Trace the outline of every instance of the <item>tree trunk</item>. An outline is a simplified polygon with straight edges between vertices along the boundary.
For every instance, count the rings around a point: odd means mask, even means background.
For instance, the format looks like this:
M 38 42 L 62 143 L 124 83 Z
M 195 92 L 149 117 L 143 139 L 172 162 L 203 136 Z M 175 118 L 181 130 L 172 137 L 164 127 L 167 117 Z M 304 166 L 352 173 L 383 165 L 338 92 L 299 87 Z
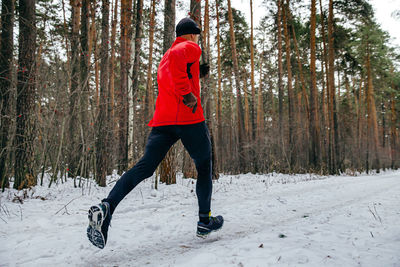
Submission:
M 175 31 L 175 12 L 176 14 L 175 7 L 175 0 L 165 0 L 164 18 L 164 22 L 163 43 L 163 53 L 165 53 L 170 47 L 174 41 Z
M 81 165 L 84 165 L 88 156 L 88 145 L 87 143 L 89 136 L 88 132 L 89 120 L 88 114 L 89 110 L 89 103 L 90 81 L 89 83 L 90 76 L 89 67 L 90 61 L 89 42 L 89 34 L 88 30 L 89 26 L 89 0 L 82 0 L 81 13 L 81 34 L 80 38 L 81 48 L 80 71 L 81 91 L 80 110 L 81 124 L 79 130 L 79 134 L 81 141 L 81 150 L 82 152 L 80 156 L 83 157 Z M 80 172 L 88 178 L 88 170 L 86 173 L 82 173 L 82 167 Z
M 114 6 L 112 22 L 111 39 L 111 47 L 110 68 L 109 86 L 110 96 L 110 101 L 111 111 L 110 118 L 111 116 L 110 126 L 112 130 L 113 134 L 114 133 L 115 123 L 115 101 L 115 58 L 116 36 L 117 20 L 118 8 L 118 4 L 119 0 L 113 0 L 115 1 Z
M 99 105 L 99 68 L 98 57 L 99 59 L 98 52 L 97 36 L 96 25 L 96 4 L 95 0 L 91 0 L 90 3 L 90 13 L 91 19 L 89 41 L 89 48 L 90 54 L 93 50 L 94 60 L 95 82 L 95 109 L 96 111 Z
M 291 171 L 293 167 L 294 163 L 294 155 L 293 151 L 295 146 L 294 135 L 295 131 L 294 118 L 294 96 L 292 82 L 291 57 L 291 53 L 290 42 L 287 23 L 287 16 L 289 8 L 289 0 L 287 0 L 286 6 L 284 6 L 283 11 L 283 26 L 285 39 L 286 53 L 287 68 L 288 82 L 288 107 L 289 111 L 288 113 L 289 133 L 289 137 L 288 141 L 289 147 L 289 163 L 290 161 L 289 171 Z
M 97 129 L 96 160 L 97 174 L 96 176 L 97 182 L 100 186 L 106 186 L 106 178 L 110 155 L 109 150 L 109 119 L 108 115 L 110 111 L 109 108 L 109 58 L 108 52 L 109 44 L 109 0 L 102 0 L 102 17 L 101 40 L 101 49 L 100 54 L 101 58 L 100 67 L 100 102 Z
M 311 0 L 311 15 L 310 22 L 311 20 L 310 35 L 310 75 L 311 79 L 310 94 L 310 129 L 311 143 L 310 158 L 310 162 L 311 166 L 317 170 L 320 169 L 320 162 L 321 158 L 320 147 L 319 119 L 318 112 L 319 114 L 318 101 L 318 95 L 316 83 L 316 38 L 315 34 L 316 28 L 316 0 Z
M 9 181 L 7 173 L 7 160 L 9 153 L 9 145 L 10 137 L 9 139 L 10 130 L 12 125 L 10 100 L 11 92 L 13 89 L 12 83 L 13 63 L 13 32 L 15 5 L 15 0 L 3 0 L 2 3 L 1 18 L 0 61 L 0 97 L 1 95 L 0 104 L 1 108 L 0 119 L 1 123 L 0 136 L 0 186 L 4 191 L 4 188 L 9 187 Z
M 80 99 L 81 95 L 80 88 L 80 55 L 79 37 L 80 19 L 80 12 L 81 0 L 69 0 L 72 8 L 71 15 L 72 32 L 71 30 L 71 60 L 70 95 L 70 100 L 69 113 L 70 117 L 69 126 L 69 137 L 70 143 L 68 147 L 68 153 L 69 159 L 68 161 L 69 175 L 74 177 L 78 174 L 79 164 L 79 157 L 81 150 L 79 138 L 79 131 L 81 123 L 80 120 Z
M 134 130 L 138 128 L 135 127 L 136 121 L 141 122 L 142 126 L 144 123 L 144 116 L 135 116 L 137 108 L 137 103 L 138 103 L 145 99 L 141 99 L 138 95 L 140 80 L 140 71 L 141 63 L 140 56 L 142 47 L 143 29 L 143 0 L 137 0 L 134 5 L 133 9 L 136 10 L 134 23 L 135 27 L 135 33 L 134 40 L 132 40 L 132 48 L 134 57 L 132 67 L 132 74 L 131 79 L 128 79 L 129 96 L 128 99 L 129 112 L 128 121 L 128 166 L 133 162 L 137 144 L 138 137 L 140 130 Z
M 118 173 L 122 174 L 128 167 L 128 117 L 129 113 L 128 106 L 128 84 L 130 65 L 131 51 L 130 38 L 132 30 L 131 22 L 132 14 L 132 0 L 121 0 L 121 41 L 120 45 L 121 53 L 120 64 L 121 68 L 120 75 L 120 90 L 118 93 L 119 121 L 119 144 Z
M 397 146 L 397 139 L 396 120 L 396 113 L 395 106 L 396 102 L 394 93 L 392 91 L 391 96 L 391 140 L 390 144 L 391 150 L 391 168 L 394 169 L 398 167 L 396 163 L 397 157 L 399 154 Z M 395 89 L 394 87 L 393 85 L 393 89 Z
M 230 28 L 231 45 L 233 66 L 235 79 L 236 91 L 237 120 L 238 140 L 238 145 L 239 171 L 244 173 L 245 169 L 245 155 L 244 148 L 245 142 L 243 116 L 244 112 L 243 111 L 242 100 L 240 86 L 240 76 L 236 48 L 235 34 L 234 31 L 233 18 L 231 6 L 231 2 L 232 1 L 228 0 L 228 16 Z
M 112 9 L 111 14 L 112 14 L 111 25 L 111 51 L 110 60 L 109 65 L 110 63 L 109 88 L 109 92 L 110 98 L 108 103 L 110 112 L 108 115 L 109 119 L 108 123 L 109 123 L 110 132 L 109 134 L 110 140 L 109 138 L 110 151 L 109 164 L 107 172 L 111 173 L 115 165 L 115 157 L 119 152 L 117 152 L 118 142 L 115 137 L 118 136 L 117 124 L 116 120 L 115 107 L 115 80 L 116 42 L 117 23 L 118 9 L 118 4 L 119 0 L 115 0 L 114 5 L 112 5 Z
M 18 57 L 17 110 L 15 151 L 15 160 L 14 171 L 15 173 L 14 188 L 19 190 L 25 188 L 36 185 L 36 173 L 34 169 L 34 158 L 36 133 L 35 126 L 35 94 L 36 96 L 35 79 L 36 75 L 35 70 L 36 29 L 35 6 L 35 0 L 19 1 L 19 53 Z
M 324 152 L 323 155 L 324 161 L 326 166 L 330 169 L 331 158 L 330 147 L 330 123 L 329 110 L 328 112 L 329 106 L 329 89 L 330 91 L 328 68 L 328 55 L 326 41 L 325 21 L 324 19 L 325 17 L 322 6 L 322 2 L 323 1 L 319 0 L 320 11 L 321 23 L 321 33 L 323 50 L 322 70 L 326 69 L 325 70 L 325 75 L 322 76 L 323 88 L 321 103 L 323 114 L 323 119 L 324 125 L 323 123 L 324 135 L 324 144 L 323 148 Z
M 209 74 L 203 78 L 202 83 L 202 95 L 204 100 L 205 108 L 205 115 L 207 126 L 209 130 L 210 136 L 212 159 L 212 177 L 214 180 L 219 178 L 218 167 L 218 159 L 216 151 L 216 146 L 214 133 L 213 120 L 211 112 L 211 101 L 212 97 Z M 209 1 L 205 0 L 204 23 L 203 35 L 200 36 L 201 43 L 202 47 L 202 63 L 210 63 L 210 42 L 209 19 Z M 201 25 L 201 22 L 198 24 Z
M 216 104 L 216 112 L 217 130 L 218 158 L 221 162 L 223 150 L 222 149 L 222 138 L 223 140 L 222 133 L 222 90 L 221 85 L 222 81 L 221 68 L 221 55 L 220 38 L 220 34 L 219 11 L 219 6 L 218 1 L 220 0 L 216 0 L 215 3 L 216 9 L 217 31 L 217 58 L 218 78 L 217 85 L 218 91 L 217 89 Z M 219 166 L 221 167 L 221 163 Z
M 155 10 L 156 2 L 157 1 L 153 0 L 151 2 L 151 7 L 149 37 L 149 55 L 147 73 L 146 97 L 145 103 L 146 105 L 146 121 L 150 120 L 153 116 L 154 110 L 154 93 L 152 76 L 153 52 L 154 37 L 155 19 Z
M 370 59 L 370 48 L 368 43 L 367 45 L 367 60 L 366 64 L 367 72 L 367 99 L 368 121 L 368 129 L 369 127 L 368 136 L 369 134 L 368 142 L 373 145 L 374 159 L 373 163 L 372 168 L 377 170 L 379 172 L 380 168 L 379 149 L 380 148 L 377 118 L 375 101 L 374 96 L 374 90 L 373 86 Z
M 244 75 L 243 82 L 244 102 L 244 120 L 245 134 L 248 138 L 249 142 L 251 140 L 250 125 L 250 109 L 248 92 L 247 83 L 247 72 L 245 71 L 243 71 Z
M 283 89 L 284 91 L 282 79 L 283 75 L 282 46 L 282 31 L 281 33 L 282 10 L 283 0 L 277 0 L 277 5 L 278 9 L 277 16 L 277 29 L 278 51 L 278 101 L 279 101 L 278 105 L 279 121 L 278 125 L 279 131 L 280 146 L 281 154 L 282 157 L 283 153 L 283 148 L 284 150 L 283 141 L 283 136 L 284 138 L 283 131 L 283 96 L 284 98 L 283 91 Z
M 256 133 L 255 124 L 255 115 L 256 95 L 256 91 L 254 79 L 254 40 L 253 27 L 254 29 L 253 22 L 253 0 L 250 0 L 250 4 L 251 24 L 250 47 L 250 51 L 251 69 L 251 76 L 250 74 L 251 82 L 251 100 L 252 98 L 251 105 L 251 125 L 252 131 L 251 136 L 251 140 L 255 140 Z M 252 159 L 255 160 L 255 158 Z
M 139 82 L 140 60 L 140 54 L 142 46 L 142 42 L 143 20 L 143 0 L 137 0 L 136 9 L 136 27 L 135 36 L 134 55 L 134 59 L 132 75 L 133 90 L 132 95 L 136 95 L 138 91 L 139 87 Z
M 260 63 L 260 75 L 258 92 L 257 99 L 257 141 L 260 143 L 262 136 L 264 128 L 264 119 L 263 100 L 262 88 L 263 78 L 262 72 L 263 68 L 263 55 L 261 55 Z
M 335 58 L 334 51 L 333 20 L 333 0 L 329 0 L 329 5 L 328 28 L 328 67 L 327 72 L 329 83 L 328 91 L 329 129 L 329 164 L 329 168 L 330 174 L 338 174 L 337 157 L 337 136 L 336 125 L 335 121 L 337 121 L 336 114 L 335 87 L 334 72 L 335 74 L 334 63 Z

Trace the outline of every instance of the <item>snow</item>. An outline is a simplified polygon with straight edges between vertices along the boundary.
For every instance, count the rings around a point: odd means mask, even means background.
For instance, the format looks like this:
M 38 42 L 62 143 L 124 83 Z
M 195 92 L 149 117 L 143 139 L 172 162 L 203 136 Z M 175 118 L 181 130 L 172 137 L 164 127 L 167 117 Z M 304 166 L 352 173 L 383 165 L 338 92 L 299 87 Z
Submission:
M 195 194 L 195 180 L 178 178 L 178 184 L 168 186 L 160 184 L 157 191 L 152 188 L 153 179 L 145 180 L 123 200 L 114 214 L 106 247 L 102 250 L 91 245 L 86 237 L 87 209 L 107 196 L 115 181 L 115 177 L 110 177 L 111 184 L 104 188 L 98 187 L 90 180 L 84 180 L 83 188 L 74 188 L 72 180 L 54 185 L 50 188 L 38 186 L 28 191 L 23 203 L 12 201 L 16 195 L 23 197 L 23 193 L 10 189 L 0 194 L 0 266 L 225 266 L 400 266 L 400 171 L 387 171 L 379 174 L 352 176 L 284 175 L 274 173 L 266 175 L 222 175 L 220 179 L 214 182 L 212 206 L 214 215 L 222 214 L 226 220 L 223 229 L 204 240 L 195 236 L 197 217 L 197 200 Z

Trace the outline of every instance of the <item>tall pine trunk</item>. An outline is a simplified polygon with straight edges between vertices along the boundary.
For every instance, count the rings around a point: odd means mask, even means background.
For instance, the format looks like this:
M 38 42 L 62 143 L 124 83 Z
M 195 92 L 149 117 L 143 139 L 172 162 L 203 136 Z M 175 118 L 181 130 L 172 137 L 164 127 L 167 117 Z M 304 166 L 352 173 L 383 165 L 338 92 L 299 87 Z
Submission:
M 109 54 L 108 56 L 109 42 L 109 0 L 102 0 L 102 11 L 101 44 L 100 57 L 101 55 L 100 70 L 100 102 L 97 126 L 96 158 L 97 159 L 96 164 L 97 169 L 96 172 L 96 181 L 101 186 L 106 186 L 106 178 L 109 161 L 110 152 L 109 149 L 109 117 L 108 115 L 110 111 L 109 108 Z
M 35 128 L 35 97 L 36 93 L 35 82 L 35 61 L 36 35 L 35 0 L 25 0 L 19 2 L 19 46 L 17 84 L 17 110 L 15 149 L 15 158 L 14 173 L 15 177 L 14 184 L 14 189 L 21 189 L 36 185 L 36 173 L 34 169 L 34 158 L 36 133 Z
M 13 28 L 14 20 L 15 0 L 2 0 L 1 20 L 0 55 L 0 104 L 1 108 L 0 119 L 1 123 L 0 136 L 0 186 L 4 191 L 4 188 L 9 187 L 9 182 L 7 172 L 7 161 L 9 153 L 9 144 L 10 140 L 9 136 L 12 123 L 11 116 L 10 96 L 13 89 L 12 83 L 13 61 Z
M 261 139 L 263 135 L 264 127 L 264 117 L 263 98 L 262 89 L 264 88 L 262 87 L 263 81 L 263 55 L 261 55 L 260 62 L 259 70 L 260 72 L 259 85 L 257 97 L 257 136 L 258 148 L 260 148 Z
M 285 40 L 286 54 L 287 72 L 287 76 L 288 83 L 287 87 L 288 93 L 288 113 L 289 135 L 288 139 L 289 149 L 289 154 L 288 158 L 290 166 L 289 167 L 289 171 L 291 172 L 294 165 L 294 150 L 295 144 L 294 135 L 295 131 L 294 116 L 294 95 L 292 81 L 291 53 L 291 46 L 290 42 L 287 22 L 288 16 L 287 16 L 289 8 L 289 0 L 287 2 L 283 9 L 283 25 Z
M 228 0 L 228 16 L 230 28 L 231 45 L 233 66 L 234 74 L 235 78 L 236 94 L 237 124 L 238 138 L 238 150 L 239 168 L 239 172 L 244 172 L 246 167 L 245 158 L 246 158 L 244 148 L 245 143 L 244 119 L 244 113 L 242 104 L 242 100 L 240 86 L 240 75 L 239 71 L 237 55 L 234 28 L 232 11 L 231 6 L 231 2 L 232 1 Z
M 131 50 L 131 46 L 130 39 L 131 41 L 132 28 L 131 24 L 132 20 L 132 0 L 121 0 L 121 23 L 120 62 L 121 71 L 120 72 L 120 89 L 117 95 L 118 98 L 117 103 L 119 109 L 118 132 L 119 141 L 118 166 L 118 172 L 120 174 L 128 168 L 128 120 L 128 116 L 129 112 L 128 107 L 128 83 L 130 66 Z
M 250 0 L 250 6 L 251 22 L 250 43 L 250 50 L 251 70 L 251 76 L 250 74 L 251 82 L 251 125 L 252 131 L 251 136 L 252 140 L 255 140 L 256 130 L 255 124 L 255 120 L 256 114 L 255 116 L 256 96 L 256 91 L 254 77 L 254 37 L 253 28 L 254 30 L 253 21 L 253 0 Z
M 315 34 L 316 30 L 316 0 L 311 0 L 311 15 L 310 22 L 311 20 L 310 33 L 310 75 L 311 79 L 310 94 L 310 132 L 311 139 L 310 160 L 310 165 L 317 170 L 320 169 L 320 162 L 321 158 L 320 147 L 319 119 L 318 112 L 319 114 L 318 103 L 318 95 L 316 83 L 316 38 Z
M 398 164 L 396 164 L 397 158 L 399 154 L 397 140 L 396 117 L 396 111 L 395 106 L 396 102 L 394 93 L 392 91 L 391 96 L 391 135 L 391 140 L 390 144 L 391 150 L 391 168 L 394 169 L 398 167 Z M 394 85 L 393 88 L 394 90 Z
M 119 0 L 113 0 L 115 1 L 113 6 L 111 24 L 111 39 L 110 43 L 111 47 L 111 52 L 109 66 L 110 66 L 109 77 L 109 93 L 110 97 L 108 105 L 109 105 L 110 113 L 108 114 L 109 120 L 109 125 L 110 131 L 109 135 L 110 139 L 109 141 L 110 147 L 110 163 L 108 167 L 108 173 L 112 172 L 115 165 L 115 156 L 117 152 L 118 139 L 115 138 L 118 133 L 116 120 L 115 107 L 115 79 L 116 73 L 115 75 L 116 57 L 116 38 L 117 26 L 118 6 Z
M 281 24 L 282 20 L 282 10 L 283 0 L 277 0 L 277 9 L 278 7 L 277 16 L 277 30 L 278 52 L 278 111 L 279 117 L 278 122 L 279 134 L 280 154 L 280 158 L 283 159 L 283 155 L 284 147 L 283 142 L 284 138 L 283 131 L 283 96 L 284 98 L 283 89 L 284 91 L 282 78 L 283 76 L 283 67 L 282 52 L 283 54 L 282 45 L 282 28 Z
M 221 55 L 220 34 L 219 11 L 219 6 L 218 1 L 220 0 L 215 0 L 216 11 L 217 31 L 217 66 L 218 78 L 217 83 L 216 106 L 216 110 L 217 132 L 217 143 L 219 163 L 219 167 L 222 167 L 222 156 L 223 152 L 222 145 L 222 138 L 223 140 L 222 133 L 222 89 L 221 82 L 222 84 L 221 65 Z
M 329 106 L 328 101 L 329 103 L 329 90 L 330 86 L 329 86 L 328 63 L 328 57 L 326 36 L 325 25 L 325 15 L 323 11 L 322 4 L 322 0 L 319 0 L 321 24 L 321 32 L 323 52 L 322 57 L 323 59 L 321 63 L 322 67 L 322 82 L 323 88 L 321 96 L 321 102 L 322 116 L 323 122 L 322 129 L 324 129 L 323 134 L 324 137 L 323 144 L 322 160 L 324 164 L 324 167 L 330 168 L 330 127 L 330 118 L 328 113 Z
M 89 44 L 89 51 L 94 54 L 93 55 L 94 61 L 95 83 L 95 99 L 94 108 L 97 112 L 97 109 L 99 105 L 99 60 L 97 39 L 96 20 L 96 2 L 95 0 L 91 0 L 90 3 L 90 13 L 91 21 L 90 25 Z
M 337 145 L 338 140 L 337 129 L 337 121 L 335 91 L 335 82 L 334 75 L 335 71 L 334 64 L 335 59 L 334 48 L 334 37 L 333 32 L 334 24 L 333 17 L 333 0 L 329 0 L 328 30 L 328 66 L 327 73 L 329 82 L 328 91 L 328 97 L 329 131 L 329 170 L 330 174 L 338 174 L 339 171 L 338 166 L 337 158 L 338 149 Z
M 155 12 L 156 0 L 152 0 L 151 3 L 151 9 L 149 31 L 149 55 L 147 72 L 146 95 L 146 101 L 145 99 L 146 107 L 146 121 L 150 120 L 150 118 L 152 118 L 154 111 L 154 93 L 152 76 L 153 52 L 154 39 L 155 17 Z
M 111 30 L 111 47 L 110 68 L 109 86 L 110 96 L 110 101 L 111 111 L 110 118 L 111 116 L 110 126 L 112 130 L 113 134 L 114 133 L 115 123 L 115 106 L 114 108 L 115 102 L 115 66 L 116 34 L 117 23 L 118 5 L 119 0 L 113 0 L 115 1 L 113 9 L 112 21 Z
M 136 7 L 136 28 L 135 35 L 134 56 L 134 60 L 132 74 L 132 91 L 133 89 L 132 95 L 136 95 L 139 89 L 139 73 L 141 64 L 140 59 L 140 54 L 142 46 L 143 18 L 143 0 L 137 0 Z
M 368 142 L 373 148 L 374 157 L 372 168 L 375 169 L 379 172 L 380 167 L 379 150 L 380 148 L 379 137 L 376 108 L 374 96 L 374 90 L 373 86 L 371 66 L 370 57 L 370 48 L 368 43 L 367 45 L 367 59 L 366 63 L 367 73 L 367 101 L 368 123 Z
M 68 154 L 69 158 L 68 163 L 69 172 L 70 176 L 74 177 L 78 175 L 80 149 L 80 117 L 80 98 L 81 94 L 80 89 L 80 56 L 79 49 L 80 51 L 79 40 L 80 16 L 80 12 L 81 0 L 70 0 L 71 8 L 71 22 L 72 26 L 71 33 L 71 61 L 70 59 L 71 67 L 70 87 L 69 124 L 69 137 L 70 143 L 68 147 Z
M 88 176 L 88 168 L 84 168 L 84 166 L 88 165 L 88 140 L 89 136 L 88 134 L 89 118 L 88 114 L 89 110 L 89 99 L 90 85 L 89 78 L 90 80 L 89 69 L 90 60 L 89 43 L 89 0 L 82 0 L 81 13 L 81 30 L 80 41 L 81 47 L 80 70 L 81 92 L 80 108 L 81 124 L 79 130 L 79 135 L 82 143 L 81 150 L 81 159 L 80 176 Z

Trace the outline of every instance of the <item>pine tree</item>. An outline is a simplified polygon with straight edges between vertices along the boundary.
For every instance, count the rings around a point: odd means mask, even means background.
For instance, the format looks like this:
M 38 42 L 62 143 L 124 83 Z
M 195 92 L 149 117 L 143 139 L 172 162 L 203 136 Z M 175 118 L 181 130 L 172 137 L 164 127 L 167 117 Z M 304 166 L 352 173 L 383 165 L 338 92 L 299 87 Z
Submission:
M 106 177 L 109 163 L 109 130 L 110 132 L 109 126 L 108 115 L 110 111 L 109 108 L 109 56 L 109 17 L 110 10 L 109 5 L 109 0 L 102 0 L 101 47 L 100 53 L 101 57 L 100 70 L 100 102 L 98 119 L 96 124 L 97 126 L 96 158 L 96 181 L 101 186 L 106 186 Z
M 16 132 L 15 147 L 15 159 L 14 172 L 15 176 L 14 185 L 14 189 L 21 189 L 36 185 L 36 172 L 34 168 L 35 142 L 36 135 L 35 102 L 36 95 L 35 80 L 35 60 L 36 38 L 35 5 L 35 0 L 19 1 L 19 53 L 18 57 L 17 110 Z
M 1 108 L 0 119 L 1 123 L 0 136 L 0 185 L 2 188 L 9 187 L 8 175 L 6 174 L 7 166 L 7 160 L 9 153 L 9 136 L 12 123 L 10 108 L 11 93 L 13 89 L 12 85 L 13 59 L 13 28 L 14 20 L 15 0 L 2 0 L 1 21 L 0 54 L 0 94 L 1 98 L 0 103 Z

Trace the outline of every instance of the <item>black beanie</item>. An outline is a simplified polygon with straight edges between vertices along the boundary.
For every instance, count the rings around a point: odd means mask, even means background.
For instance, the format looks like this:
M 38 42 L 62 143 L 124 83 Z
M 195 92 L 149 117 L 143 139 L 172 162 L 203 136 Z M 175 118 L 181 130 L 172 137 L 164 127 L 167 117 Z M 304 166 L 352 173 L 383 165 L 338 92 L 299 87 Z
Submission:
M 201 31 L 195 21 L 189 18 L 182 18 L 184 19 L 180 20 L 176 27 L 176 36 L 178 37 L 182 35 L 189 34 L 200 34 Z

